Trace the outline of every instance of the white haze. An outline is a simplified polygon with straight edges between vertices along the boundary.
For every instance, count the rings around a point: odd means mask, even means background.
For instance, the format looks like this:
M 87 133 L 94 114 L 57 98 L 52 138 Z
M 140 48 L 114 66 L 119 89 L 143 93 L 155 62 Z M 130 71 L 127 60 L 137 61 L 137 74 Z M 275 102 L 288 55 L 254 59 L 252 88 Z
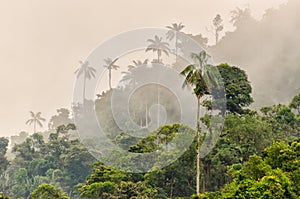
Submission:
M 0 39 L 1 70 L 0 77 L 0 122 L 0 136 L 6 136 L 19 133 L 22 129 L 32 133 L 32 127 L 28 127 L 25 123 L 29 116 L 29 111 L 42 112 L 42 116 L 48 120 L 56 113 L 56 109 L 64 107 L 69 108 L 71 102 L 73 86 L 75 78 L 74 73 L 75 69 L 79 67 L 78 60 L 84 60 L 92 49 L 99 43 L 120 32 L 143 27 L 163 27 L 175 22 L 181 22 L 186 25 L 185 32 L 196 34 L 203 34 L 212 37 L 206 30 L 216 14 L 220 14 L 224 19 L 225 30 L 232 30 L 232 25 L 228 23 L 230 16 L 230 11 L 238 7 L 244 7 L 248 5 L 253 11 L 253 15 L 259 19 L 266 9 L 286 2 L 286 0 L 266 0 L 262 1 L 244 0 L 191 0 L 187 1 L 177 0 L 167 0 L 163 1 L 155 0 L 150 1 L 130 0 L 100 0 L 75 1 L 71 0 L 53 0 L 49 1 L 31 0 L 22 1 L 12 0 L 8 1 L 0 0 L 0 22 L 1 26 Z M 279 29 L 280 35 L 284 34 L 298 38 L 297 32 L 288 25 L 298 18 L 292 15 L 298 15 L 297 8 L 289 8 L 288 17 L 279 18 L 286 29 Z M 255 73 L 258 65 L 253 66 L 236 58 L 235 63 L 248 70 L 251 80 L 254 84 L 259 83 L 261 78 L 255 78 L 254 74 L 260 77 L 263 73 Z M 281 48 L 277 48 L 281 43 L 270 37 L 270 46 L 274 41 L 274 48 L 272 52 L 281 53 L 285 51 Z M 288 46 L 290 50 L 289 54 L 295 57 L 299 51 L 293 51 L 292 47 Z M 297 46 L 297 40 L 293 40 L 296 42 L 287 44 Z M 253 86 L 259 89 L 259 84 Z M 259 45 L 261 40 L 256 41 Z M 267 59 L 272 59 L 268 55 Z M 291 58 L 290 62 L 295 59 Z

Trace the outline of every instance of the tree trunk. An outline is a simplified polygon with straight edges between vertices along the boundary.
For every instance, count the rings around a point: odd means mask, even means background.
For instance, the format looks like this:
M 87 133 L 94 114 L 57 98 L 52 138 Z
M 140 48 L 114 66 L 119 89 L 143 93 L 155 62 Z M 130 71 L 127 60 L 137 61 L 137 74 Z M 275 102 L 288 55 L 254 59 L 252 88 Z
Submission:
M 83 92 L 83 107 L 85 103 L 85 96 L 86 82 L 86 73 L 85 71 L 83 75 L 85 76 L 83 76 L 84 78 Z
M 109 69 L 109 89 L 111 90 L 112 89 L 111 84 L 111 69 Z
M 157 102 L 158 106 L 157 115 L 157 121 L 158 125 L 157 123 L 158 127 L 156 128 L 159 128 L 160 124 L 160 105 L 159 90 L 159 85 L 157 85 Z
M 158 57 L 158 63 L 160 63 L 160 55 L 158 54 L 160 54 L 159 50 L 157 51 Z
M 34 120 L 34 133 L 36 133 L 36 120 Z
M 146 98 L 146 114 L 145 112 L 146 116 L 145 114 L 146 124 L 146 128 L 148 128 L 148 103 Z
M 215 36 L 216 38 L 216 45 L 218 43 L 219 39 L 219 33 L 217 29 L 216 30 Z
M 173 191 L 174 187 L 173 189 L 174 179 L 174 174 L 172 171 L 172 176 L 170 182 L 171 180 L 170 187 L 171 185 L 170 192 L 170 198 L 173 198 Z
M 197 130 L 196 128 L 197 134 L 197 149 L 196 147 L 197 152 L 196 173 L 196 192 L 198 196 L 200 193 L 200 140 L 201 142 L 200 137 L 200 97 L 197 97 Z
M 177 63 L 178 53 L 178 44 L 177 31 L 175 34 L 175 49 L 176 61 Z

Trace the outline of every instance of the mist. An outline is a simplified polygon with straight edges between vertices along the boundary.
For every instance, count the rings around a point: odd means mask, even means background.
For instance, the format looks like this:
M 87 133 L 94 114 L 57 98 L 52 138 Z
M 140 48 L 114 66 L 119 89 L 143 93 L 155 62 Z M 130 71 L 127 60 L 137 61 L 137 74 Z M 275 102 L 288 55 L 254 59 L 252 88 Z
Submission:
M 291 0 L 286 4 L 282 5 L 277 9 L 268 9 L 261 20 L 255 20 L 251 15 L 251 10 L 247 9 L 236 9 L 236 14 L 233 14 L 233 20 L 232 22 L 236 29 L 232 32 L 226 32 L 222 40 L 216 45 L 209 48 L 209 51 L 212 55 L 216 63 L 222 63 L 226 62 L 232 65 L 238 66 L 246 71 L 253 88 L 253 96 L 255 101 L 252 107 L 267 106 L 277 103 L 289 104 L 293 96 L 300 92 L 300 84 L 299 80 L 300 68 L 300 45 L 300 14 L 298 10 L 300 2 L 296 0 Z

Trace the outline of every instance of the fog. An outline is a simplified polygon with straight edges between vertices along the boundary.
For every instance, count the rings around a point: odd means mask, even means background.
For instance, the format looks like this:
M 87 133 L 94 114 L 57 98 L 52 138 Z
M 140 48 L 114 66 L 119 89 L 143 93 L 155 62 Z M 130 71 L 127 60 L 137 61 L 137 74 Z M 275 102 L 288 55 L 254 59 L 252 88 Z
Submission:
M 289 103 L 292 97 L 296 94 L 300 92 L 300 82 L 299 78 L 300 72 L 300 14 L 298 10 L 300 5 L 300 1 L 294 0 L 290 0 L 288 4 L 280 6 L 279 9 L 269 9 L 260 21 L 256 20 L 250 16 L 249 10 L 244 10 L 239 16 L 234 23 L 236 30 L 233 32 L 227 32 L 225 37 L 215 46 L 211 47 L 210 50 L 216 62 L 228 62 L 233 65 L 239 66 L 246 71 L 253 86 L 254 107 L 269 105 L 276 103 Z
M 24 130 L 32 133 L 32 127 L 25 125 L 25 121 L 29 118 L 29 111 L 37 112 L 42 111 L 42 116 L 47 119 L 43 129 L 47 129 L 47 123 L 58 108 L 70 108 L 75 77 L 74 72 L 79 66 L 78 60 L 84 60 L 93 49 L 100 43 L 121 32 L 144 27 L 164 27 L 175 22 L 185 24 L 184 32 L 195 35 L 200 33 L 210 39 L 209 43 L 213 44 L 213 36 L 206 31 L 215 15 L 220 13 L 224 21 L 224 32 L 235 28 L 229 23 L 230 17 L 230 12 L 237 7 L 243 8 L 249 6 L 255 19 L 261 19 L 262 15 L 266 9 L 278 6 L 288 0 L 267 0 L 263 1 L 235 0 L 222 1 L 216 0 L 192 0 L 188 3 L 179 0 L 171 1 L 142 1 L 134 0 L 129 2 L 125 1 L 96 0 L 82 1 L 61 0 L 45 1 L 32 0 L 24 1 L 0 1 L 0 21 L 1 25 L 0 40 L 1 71 L 0 76 L 0 122 L 0 136 L 16 134 Z M 298 70 L 295 63 L 297 56 L 298 41 L 297 28 L 298 2 L 294 1 L 291 6 L 283 7 L 274 17 L 269 13 L 262 23 L 254 21 L 251 25 L 243 21 L 238 27 L 236 32 L 226 34 L 217 46 L 210 49 L 217 62 L 230 62 L 246 69 L 254 88 L 254 93 L 257 104 L 269 103 L 272 96 L 278 97 L 274 101 L 287 100 L 296 90 L 295 86 L 297 81 L 296 75 Z M 265 74 L 272 68 L 272 76 Z M 263 100 L 257 97 L 263 93 Z M 229 45 L 231 50 L 227 51 Z

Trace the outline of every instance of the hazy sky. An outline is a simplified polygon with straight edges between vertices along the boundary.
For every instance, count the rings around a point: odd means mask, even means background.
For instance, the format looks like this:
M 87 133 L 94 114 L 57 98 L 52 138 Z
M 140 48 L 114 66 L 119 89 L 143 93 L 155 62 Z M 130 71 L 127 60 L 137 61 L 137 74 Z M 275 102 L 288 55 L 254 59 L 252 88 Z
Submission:
M 201 33 L 206 36 L 210 36 L 206 29 L 216 14 L 221 14 L 225 22 L 225 30 L 233 29 L 228 22 L 230 18 L 230 11 L 238 7 L 249 6 L 256 18 L 261 17 L 265 9 L 278 5 L 288 0 L 208 0 L 165 0 L 161 1 L 157 0 L 148 1 L 134 0 L 54 0 L 49 1 L 31 0 L 22 1 L 12 0 L 0 0 L 0 52 L 1 62 L 0 85 L 0 122 L 0 137 L 18 133 L 22 130 L 33 131 L 24 123 L 29 117 L 29 111 L 42 112 L 42 116 L 49 120 L 51 116 L 55 114 L 56 109 L 64 107 L 69 108 L 70 106 L 75 78 L 74 72 L 79 65 L 77 60 L 84 60 L 95 47 L 106 39 L 125 31 L 145 27 L 163 27 L 175 22 L 181 22 L 186 25 L 185 32 L 196 34 Z

